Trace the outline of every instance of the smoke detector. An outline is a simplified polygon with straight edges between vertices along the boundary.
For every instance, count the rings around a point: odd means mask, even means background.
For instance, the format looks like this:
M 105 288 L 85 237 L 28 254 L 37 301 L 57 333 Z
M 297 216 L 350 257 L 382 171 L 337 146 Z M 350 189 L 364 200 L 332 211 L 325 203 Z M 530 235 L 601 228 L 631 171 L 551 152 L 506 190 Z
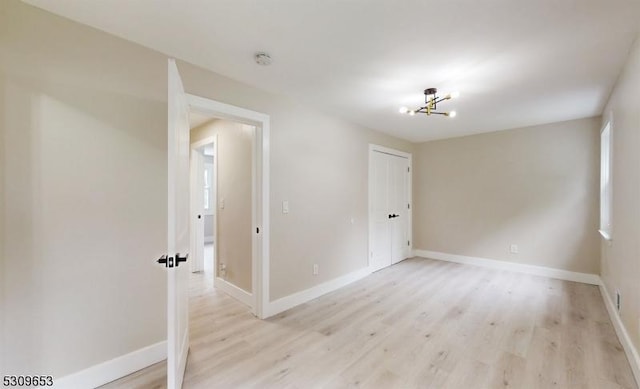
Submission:
M 262 52 L 258 52 L 260 53 L 256 53 L 254 57 L 255 61 L 258 65 L 264 66 L 268 66 L 272 63 L 272 59 L 268 53 Z

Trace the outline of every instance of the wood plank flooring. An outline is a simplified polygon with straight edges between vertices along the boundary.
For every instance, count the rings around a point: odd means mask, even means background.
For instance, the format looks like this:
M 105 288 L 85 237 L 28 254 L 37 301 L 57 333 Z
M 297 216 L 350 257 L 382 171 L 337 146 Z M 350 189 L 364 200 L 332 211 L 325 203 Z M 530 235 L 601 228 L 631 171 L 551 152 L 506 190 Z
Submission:
M 637 388 L 628 362 L 609 319 L 598 288 L 590 285 L 419 258 L 413 258 L 377 272 L 358 282 L 264 321 L 254 318 L 245 306 L 213 288 L 210 274 L 193 274 L 190 287 L 191 344 L 183 388 L 461 388 L 612 388 Z M 166 364 L 160 363 L 104 386 L 108 388 L 165 388 Z

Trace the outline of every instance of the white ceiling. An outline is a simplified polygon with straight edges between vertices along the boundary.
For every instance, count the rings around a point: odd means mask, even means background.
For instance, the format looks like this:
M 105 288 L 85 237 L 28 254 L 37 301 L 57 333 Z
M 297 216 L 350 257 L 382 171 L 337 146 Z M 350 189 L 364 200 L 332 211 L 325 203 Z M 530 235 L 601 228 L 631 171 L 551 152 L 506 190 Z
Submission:
M 29 3 L 266 90 L 289 96 L 356 123 L 415 141 L 422 141 L 600 115 L 640 25 L 640 0 L 632 0 L 306 0 L 113 0 L 105 1 L 67 0 L 25 0 Z M 400 115 L 397 110 L 401 105 L 416 106 L 423 102 L 422 90 L 428 87 L 437 87 L 441 92 L 460 91 L 461 97 L 441 106 L 457 110 L 457 118 Z M 266 50 L 274 58 L 271 66 L 262 68 L 253 62 L 253 53 Z

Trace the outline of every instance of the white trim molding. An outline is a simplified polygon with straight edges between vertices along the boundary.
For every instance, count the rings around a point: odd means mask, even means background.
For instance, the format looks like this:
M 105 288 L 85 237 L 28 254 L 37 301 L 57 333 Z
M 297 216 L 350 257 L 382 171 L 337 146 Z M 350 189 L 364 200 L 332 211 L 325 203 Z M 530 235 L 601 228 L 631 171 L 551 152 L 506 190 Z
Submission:
M 604 240 L 608 241 L 612 241 L 612 238 L 610 234 L 606 231 L 602 229 L 599 229 L 598 231 Z
M 601 294 L 611 321 L 619 340 L 622 345 L 632 370 L 637 385 L 640 385 L 640 355 L 634 345 L 617 311 L 604 282 L 599 285 Z
M 483 267 L 541 276 L 546 277 L 595 285 L 600 285 L 601 281 L 599 276 L 595 274 L 576 272 L 561 269 L 532 265 L 504 261 L 484 258 L 465 256 L 438 252 L 426 250 L 414 250 L 412 255 L 421 257 L 445 261 L 478 266 Z
M 59 389 L 70 388 L 95 388 L 113 381 L 164 360 L 167 358 L 167 342 L 163 341 L 93 366 L 70 375 L 54 379 L 54 387 Z
M 215 277 L 215 287 L 220 289 L 232 297 L 251 308 L 253 307 L 254 299 L 252 294 L 220 277 Z
M 361 269 L 336 278 L 317 285 L 311 288 L 286 296 L 269 303 L 268 308 L 265 312 L 265 318 L 270 317 L 307 302 L 343 287 L 359 280 L 371 274 L 371 270 L 367 267 Z

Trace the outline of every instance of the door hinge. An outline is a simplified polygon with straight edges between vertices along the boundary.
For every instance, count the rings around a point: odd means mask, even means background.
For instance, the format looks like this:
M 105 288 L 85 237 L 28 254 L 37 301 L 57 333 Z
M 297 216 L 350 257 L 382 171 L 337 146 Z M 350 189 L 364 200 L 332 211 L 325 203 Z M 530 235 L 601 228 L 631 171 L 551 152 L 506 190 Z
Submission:
M 410 209 L 410 204 L 408 204 L 408 209 Z
M 260 230 L 259 231 L 259 227 L 256 228 L 256 233 L 259 234 Z
M 407 167 L 407 171 L 409 174 L 410 170 L 410 167 Z
M 407 241 L 407 245 L 410 246 L 410 241 Z

